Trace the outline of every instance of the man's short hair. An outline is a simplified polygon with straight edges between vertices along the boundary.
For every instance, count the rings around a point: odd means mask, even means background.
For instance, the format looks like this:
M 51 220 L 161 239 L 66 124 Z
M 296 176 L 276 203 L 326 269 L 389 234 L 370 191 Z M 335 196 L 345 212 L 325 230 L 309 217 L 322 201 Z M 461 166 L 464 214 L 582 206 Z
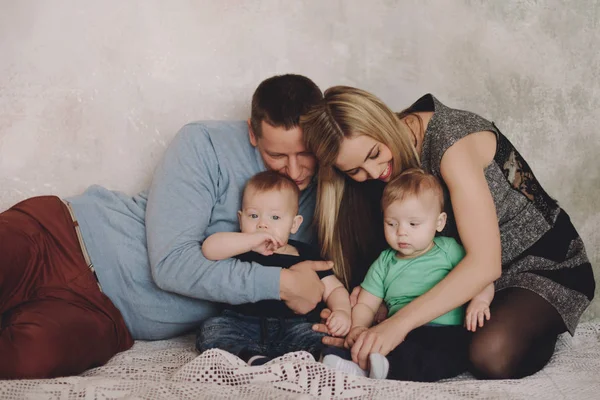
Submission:
M 300 191 L 296 183 L 292 179 L 273 170 L 268 170 L 256 174 L 247 181 L 244 191 L 244 197 L 249 188 L 259 192 L 266 192 L 275 190 L 278 191 L 289 191 L 292 193 L 295 200 L 294 208 L 297 214 L 298 208 L 298 204 L 300 195 Z
M 256 137 L 262 137 L 261 122 L 263 121 L 275 127 L 283 127 L 287 130 L 299 126 L 300 116 L 304 114 L 314 105 L 323 99 L 322 92 L 314 82 L 308 78 L 301 75 L 287 74 L 270 77 L 263 81 L 255 91 L 252 99 L 251 118 L 251 126 Z
M 411 168 L 404 171 L 392 180 L 386 185 L 382 195 L 382 211 L 396 201 L 401 201 L 410 196 L 418 196 L 424 192 L 432 192 L 439 200 L 440 208 L 440 212 L 444 210 L 444 195 L 442 186 L 438 179 L 433 175 L 427 173 L 421 169 Z

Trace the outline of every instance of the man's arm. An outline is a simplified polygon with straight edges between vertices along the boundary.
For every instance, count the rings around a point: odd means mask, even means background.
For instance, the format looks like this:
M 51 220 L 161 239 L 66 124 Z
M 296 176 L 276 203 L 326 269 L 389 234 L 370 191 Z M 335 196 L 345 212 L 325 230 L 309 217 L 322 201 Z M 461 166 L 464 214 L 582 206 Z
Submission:
M 279 299 L 280 268 L 264 267 L 256 263 L 248 263 L 233 259 L 214 261 L 208 260 L 202 253 L 200 244 L 206 237 L 206 230 L 211 219 L 212 210 L 220 195 L 217 190 L 220 168 L 215 151 L 205 127 L 199 124 L 190 124 L 182 128 L 168 148 L 161 163 L 156 170 L 149 193 L 146 216 L 147 241 L 152 274 L 157 285 L 162 289 L 190 297 L 232 304 L 237 304 L 270 299 Z
M 161 289 L 189 297 L 231 304 L 255 302 L 262 300 L 283 300 L 294 311 L 304 314 L 312 310 L 322 298 L 323 286 L 315 271 L 330 269 L 331 265 L 321 261 L 305 261 L 285 270 L 275 267 L 265 267 L 257 263 L 249 263 L 230 258 L 218 261 L 208 260 L 201 251 L 201 244 L 206 238 L 206 230 L 210 222 L 213 208 L 220 196 L 218 190 L 220 167 L 212 142 L 204 125 L 196 123 L 184 126 L 171 143 L 156 171 L 150 188 L 146 212 L 146 232 L 149 258 L 153 280 Z

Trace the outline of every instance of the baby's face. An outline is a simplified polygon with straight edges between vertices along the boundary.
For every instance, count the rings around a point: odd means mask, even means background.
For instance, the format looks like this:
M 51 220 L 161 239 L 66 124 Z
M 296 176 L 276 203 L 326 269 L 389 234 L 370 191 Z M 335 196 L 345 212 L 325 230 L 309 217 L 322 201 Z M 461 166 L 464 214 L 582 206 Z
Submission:
M 436 231 L 441 231 L 445 224 L 445 214 L 440 211 L 439 199 L 434 195 L 426 192 L 418 196 L 412 196 L 391 203 L 384 211 L 384 229 L 386 240 L 391 247 L 397 251 L 397 256 L 409 258 L 420 256 L 431 249 Z
M 252 188 L 248 188 L 244 194 L 243 207 L 239 214 L 239 219 L 241 232 L 246 233 L 252 233 L 260 231 L 269 233 L 279 238 L 283 243 L 287 243 L 290 234 L 297 231 L 301 222 L 301 218 L 296 218 L 296 213 L 298 201 L 294 193 L 290 190 L 282 190 L 258 191 Z

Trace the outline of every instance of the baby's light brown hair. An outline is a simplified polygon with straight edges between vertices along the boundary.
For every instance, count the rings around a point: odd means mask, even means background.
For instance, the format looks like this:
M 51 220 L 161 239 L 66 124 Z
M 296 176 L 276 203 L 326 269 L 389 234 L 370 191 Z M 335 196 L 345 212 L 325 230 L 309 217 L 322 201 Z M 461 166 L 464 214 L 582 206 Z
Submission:
M 274 190 L 279 191 L 290 191 L 295 202 L 294 209 L 296 214 L 298 211 L 298 204 L 300 195 L 300 191 L 295 182 L 288 177 L 272 170 L 268 170 L 256 174 L 249 179 L 244 189 L 244 198 L 249 190 L 247 189 L 252 189 L 258 192 L 262 193 Z
M 443 189 L 438 179 L 433 175 L 427 173 L 421 169 L 411 168 L 404 171 L 399 175 L 393 179 L 386 185 L 382 195 L 382 210 L 384 210 L 391 204 L 396 201 L 401 201 L 410 196 L 418 196 L 423 193 L 428 191 L 435 195 L 439 200 L 440 212 L 444 211 L 444 200 Z

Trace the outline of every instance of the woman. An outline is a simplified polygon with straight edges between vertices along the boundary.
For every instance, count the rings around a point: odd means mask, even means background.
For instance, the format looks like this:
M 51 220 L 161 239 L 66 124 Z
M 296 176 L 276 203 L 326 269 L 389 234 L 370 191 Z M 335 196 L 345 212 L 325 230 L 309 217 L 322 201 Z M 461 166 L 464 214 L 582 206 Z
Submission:
M 350 285 L 356 284 L 384 245 L 379 232 L 383 231 L 377 198 L 381 190 L 373 182 L 387 182 L 405 169 L 418 166 L 442 180 L 448 197 L 448 225 L 441 234 L 454 237 L 465 246 L 466 256 L 448 276 L 432 289 L 380 324 L 366 331 L 359 361 L 364 367 L 369 353 L 386 354 L 402 342 L 410 331 L 467 302 L 493 281 L 497 292 L 491 306 L 491 320 L 473 334 L 469 355 L 474 375 L 484 378 L 519 378 L 538 372 L 551 358 L 558 335 L 567 330 L 572 334 L 582 313 L 592 300 L 595 287 L 592 270 L 583 245 L 568 216 L 540 186 L 526 162 L 492 122 L 472 113 L 447 107 L 430 94 L 424 96 L 403 112 L 395 114 L 375 96 L 359 89 L 338 86 L 326 90 L 324 101 L 301 120 L 308 149 L 319 159 L 317 222 L 323 254 L 335 262 L 336 273 Z

